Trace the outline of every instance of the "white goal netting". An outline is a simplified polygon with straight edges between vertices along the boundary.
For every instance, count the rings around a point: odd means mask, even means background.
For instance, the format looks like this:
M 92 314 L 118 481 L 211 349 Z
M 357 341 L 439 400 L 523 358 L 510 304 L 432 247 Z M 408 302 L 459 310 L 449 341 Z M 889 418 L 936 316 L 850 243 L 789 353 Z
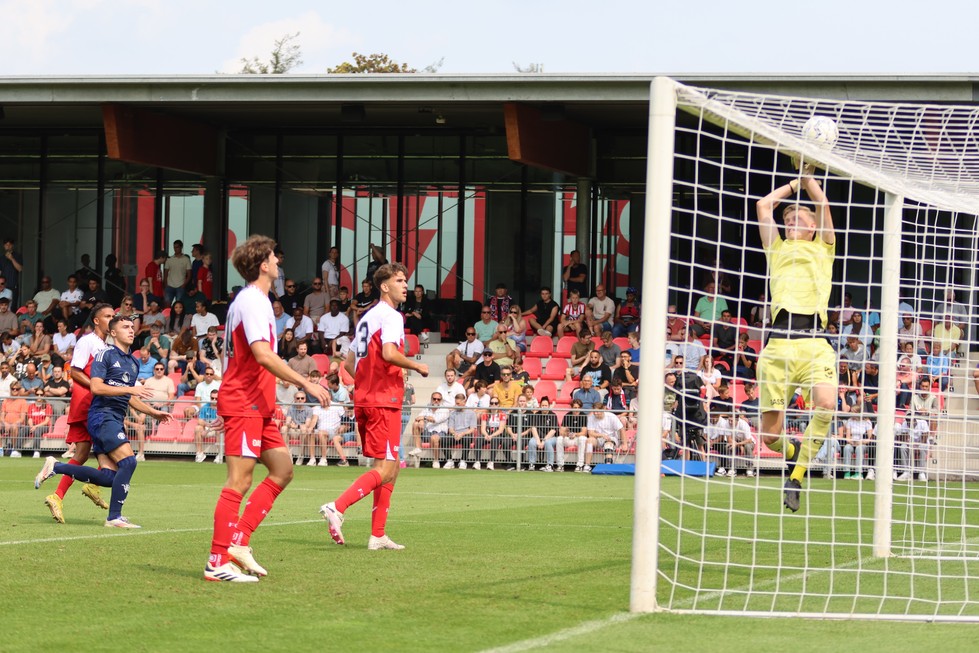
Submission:
M 979 249 L 979 108 L 803 99 L 691 88 L 657 80 L 652 111 L 647 231 L 646 238 L 643 323 L 644 381 L 664 375 L 665 387 L 640 387 L 640 399 L 651 404 L 639 423 L 643 443 L 671 439 L 661 453 L 642 446 L 638 462 L 636 559 L 632 608 L 759 615 L 798 614 L 826 617 L 979 620 L 979 421 L 971 417 L 977 402 L 976 266 Z M 771 282 L 755 204 L 788 183 L 774 216 L 783 237 L 782 210 L 788 203 L 814 204 L 799 163 L 815 166 L 812 176 L 828 200 L 836 240 L 828 318 L 817 335 L 833 347 L 833 410 L 829 434 L 808 463 L 797 513 L 783 507 L 783 491 L 790 472 L 782 452 L 763 443 L 759 410 L 752 402 L 772 376 L 758 373 L 758 361 L 772 337 Z M 782 430 L 805 448 L 813 440 L 814 394 L 804 384 L 789 392 Z M 834 120 L 839 136 L 831 146 L 803 136 L 805 124 L 816 115 Z M 642 552 L 647 535 L 656 537 L 656 552 Z M 677 396 L 675 407 L 664 409 L 664 396 Z M 656 474 L 661 455 L 666 476 Z

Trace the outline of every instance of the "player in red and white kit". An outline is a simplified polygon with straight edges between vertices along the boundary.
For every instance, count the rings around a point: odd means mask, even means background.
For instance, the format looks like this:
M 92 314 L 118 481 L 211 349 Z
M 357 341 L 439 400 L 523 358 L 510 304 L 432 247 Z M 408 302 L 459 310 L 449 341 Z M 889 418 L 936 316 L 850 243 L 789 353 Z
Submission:
M 94 306 L 91 312 L 93 331 L 79 339 L 73 351 L 70 373 L 73 381 L 72 396 L 69 404 L 67 443 L 76 445 L 69 465 L 84 465 L 88 460 L 91 449 L 91 440 L 87 427 L 87 421 L 92 395 L 89 389 L 91 365 L 97 354 L 108 347 L 105 341 L 108 331 L 108 324 L 114 314 L 114 308 L 105 302 Z M 52 517 L 60 523 L 64 523 L 63 508 L 63 498 L 74 481 L 73 477 L 65 475 L 61 480 L 54 494 L 48 495 L 44 501 L 50 510 Z M 98 486 L 88 483 L 83 485 L 82 494 L 91 500 L 98 507 L 108 510 L 108 505 L 102 497 Z
M 227 313 L 225 354 L 227 364 L 217 401 L 217 413 L 224 421 L 225 453 L 227 465 L 227 480 L 215 506 L 213 535 L 210 555 L 203 577 L 211 581 L 254 582 L 268 572 L 254 560 L 249 542 L 251 536 L 271 509 L 276 498 L 293 478 L 292 456 L 273 419 L 276 409 L 275 385 L 277 377 L 302 388 L 323 405 L 329 404 L 329 390 L 310 381 L 290 368 L 277 354 L 275 318 L 268 296 L 273 282 L 278 278 L 278 260 L 274 253 L 275 241 L 263 236 L 252 236 L 233 251 L 231 261 L 248 285 L 237 294 Z M 239 514 L 244 495 L 251 487 L 253 470 L 259 460 L 267 467 L 269 474 L 249 496 L 243 514 Z
M 380 301 L 362 316 L 355 329 L 355 340 L 344 363 L 346 370 L 355 378 L 354 405 L 356 423 L 361 436 L 364 455 L 374 459 L 373 468 L 361 476 L 333 502 L 322 505 L 320 512 L 329 525 L 330 536 L 338 544 L 345 544 L 342 532 L 343 515 L 347 508 L 373 493 L 372 529 L 368 550 L 404 549 L 385 534 L 385 527 L 395 482 L 400 468 L 399 449 L 402 431 L 401 413 L 404 390 L 402 367 L 417 371 L 424 376 L 428 375 L 428 366 L 405 357 L 401 351 L 404 339 L 404 319 L 395 307 L 404 302 L 407 296 L 407 270 L 402 264 L 383 264 L 374 274 L 374 286 L 380 290 Z

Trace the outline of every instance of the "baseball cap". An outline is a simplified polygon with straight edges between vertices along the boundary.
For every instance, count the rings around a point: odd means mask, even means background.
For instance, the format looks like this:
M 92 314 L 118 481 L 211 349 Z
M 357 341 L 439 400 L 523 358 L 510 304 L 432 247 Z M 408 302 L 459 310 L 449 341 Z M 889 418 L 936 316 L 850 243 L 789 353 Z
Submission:
M 635 287 L 629 287 L 626 289 L 626 293 L 629 294 L 637 294 L 637 291 Z

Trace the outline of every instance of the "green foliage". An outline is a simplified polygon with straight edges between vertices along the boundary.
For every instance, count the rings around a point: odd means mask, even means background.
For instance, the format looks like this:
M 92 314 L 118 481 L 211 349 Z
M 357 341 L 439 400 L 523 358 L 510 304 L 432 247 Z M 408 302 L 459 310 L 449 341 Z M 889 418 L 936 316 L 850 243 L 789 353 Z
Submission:
M 251 59 L 241 58 L 242 67 L 239 73 L 246 74 L 284 74 L 302 63 L 302 56 L 300 44 L 293 42 L 299 37 L 300 31 L 293 34 L 288 34 L 276 40 L 268 61 L 261 61 L 257 56 Z
M 335 67 L 327 69 L 327 73 L 338 74 L 377 73 L 414 73 L 418 71 L 405 63 L 400 64 L 390 58 L 388 54 L 377 53 L 365 55 L 353 51 L 352 56 L 353 62 L 346 61 Z M 436 64 L 441 67 L 441 60 Z

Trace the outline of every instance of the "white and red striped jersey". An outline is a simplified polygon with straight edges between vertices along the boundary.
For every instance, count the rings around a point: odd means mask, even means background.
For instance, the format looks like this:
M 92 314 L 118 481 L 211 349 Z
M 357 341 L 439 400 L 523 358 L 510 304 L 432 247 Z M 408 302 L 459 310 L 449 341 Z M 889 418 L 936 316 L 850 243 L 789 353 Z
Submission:
M 576 319 L 585 314 L 586 304 L 579 302 L 576 304 L 570 303 L 565 304 L 562 310 L 562 313 L 569 318 Z
M 400 349 L 403 345 L 404 337 L 404 322 L 401 314 L 385 302 L 381 301 L 363 315 L 355 330 L 355 340 L 351 348 L 355 355 L 355 377 L 354 404 L 359 407 L 401 408 L 404 390 L 403 369 L 384 360 L 381 349 L 385 343 L 392 343 Z
M 71 367 L 78 369 L 90 376 L 92 363 L 98 353 L 108 348 L 106 342 L 93 332 L 80 338 L 77 342 L 71 360 Z M 92 395 L 89 389 L 77 383 L 72 385 L 72 394 L 69 407 L 68 421 L 70 424 L 77 423 L 86 423 L 92 399 Z
M 268 342 L 274 354 L 277 349 L 275 318 L 268 296 L 252 285 L 248 285 L 238 293 L 229 308 L 226 322 L 225 353 L 226 360 L 225 371 L 218 394 L 217 411 L 222 417 L 235 416 L 272 418 L 276 409 L 275 376 L 259 364 L 252 351 L 251 344 L 260 341 Z

